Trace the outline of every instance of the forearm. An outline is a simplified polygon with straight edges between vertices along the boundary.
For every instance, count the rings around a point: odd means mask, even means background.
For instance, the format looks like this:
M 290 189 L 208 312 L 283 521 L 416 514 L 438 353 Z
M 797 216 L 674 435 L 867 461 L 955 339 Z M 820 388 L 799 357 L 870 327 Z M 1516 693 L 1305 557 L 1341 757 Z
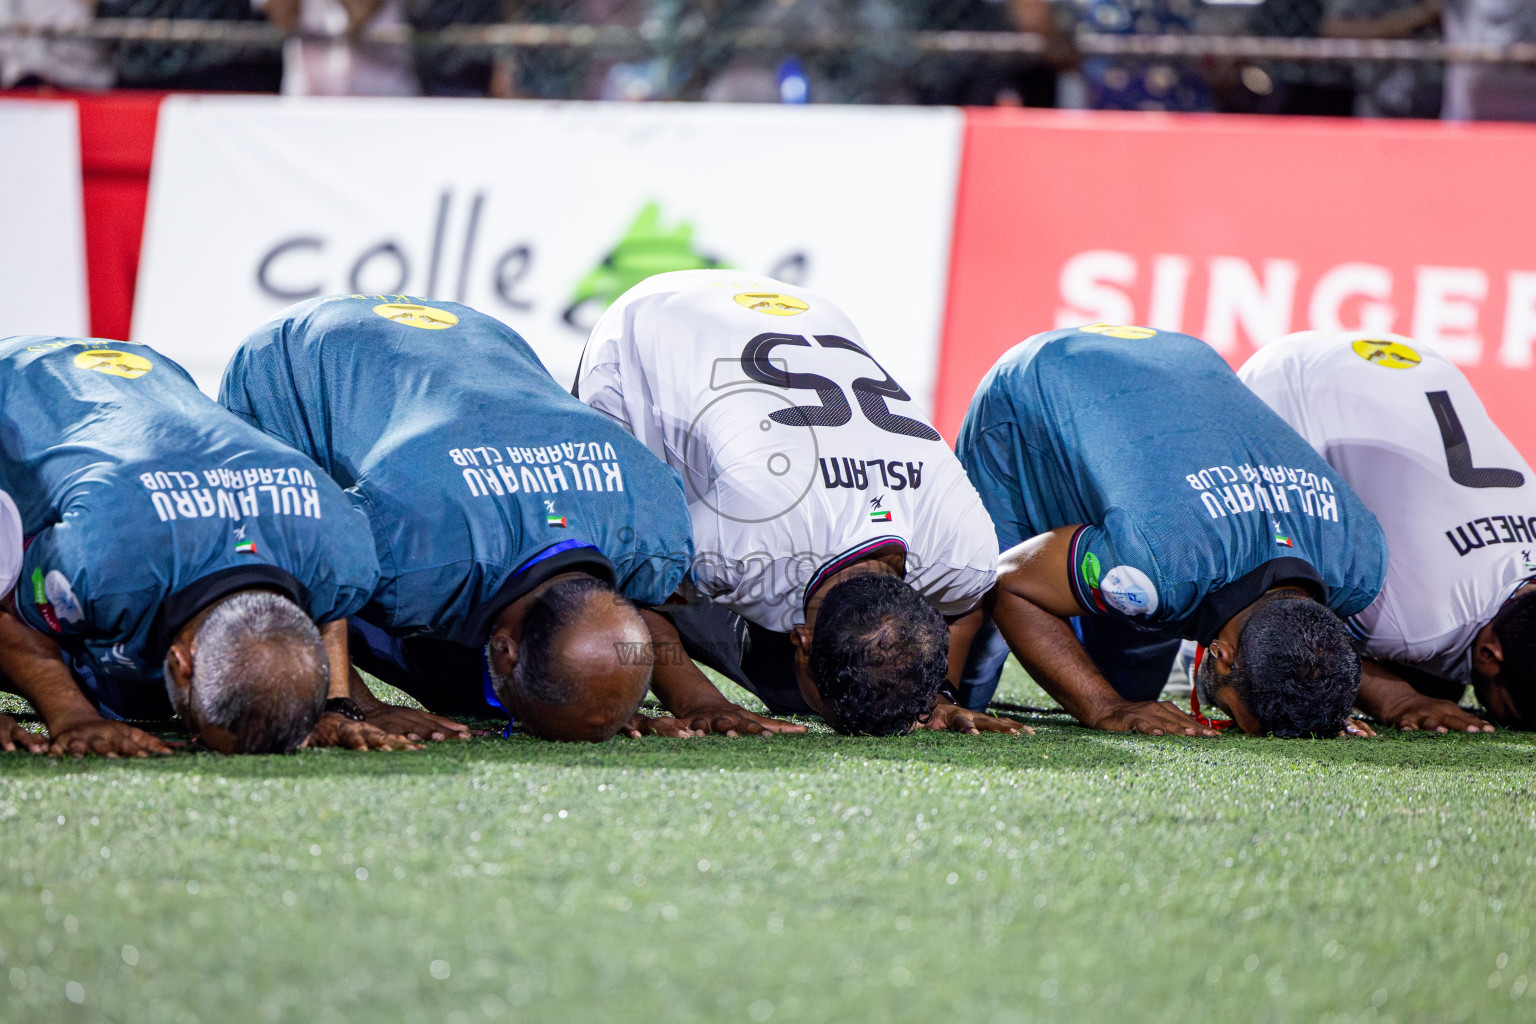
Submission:
M 651 685 L 651 690 L 666 709 L 672 714 L 714 703 L 730 703 L 687 655 L 675 627 L 664 616 L 645 608 L 641 614 L 650 632 L 654 658 Z
M 329 663 L 329 679 L 328 699 L 353 697 L 351 680 L 355 673 L 351 667 L 347 630 L 347 620 L 342 619 L 321 626 L 320 630 Z
M 983 609 L 979 606 L 970 612 L 957 618 L 949 623 L 950 640 L 946 681 L 953 692 L 958 693 L 969 651 L 982 622 L 984 615 Z
M 1366 714 L 1380 722 L 1390 722 L 1398 715 L 1405 703 L 1410 703 L 1421 696 L 1410 684 L 1385 666 L 1375 661 L 1364 660 L 1361 666 L 1361 681 L 1355 705 Z
M 26 699 L 43 718 L 50 733 L 55 736 L 73 726 L 88 721 L 100 720 L 101 716 L 81 690 L 64 661 L 59 647 L 53 640 L 28 626 L 11 611 L 0 609 L 0 676 L 7 678 L 9 687 Z
M 1067 620 L 1034 604 L 1027 599 L 1000 587 L 994 593 L 990 613 L 1011 649 L 1035 681 L 1066 710 L 1085 725 L 1094 726 L 1105 714 L 1126 702 L 1109 684 L 1095 666 Z
M 351 662 L 347 630 L 347 620 L 343 619 L 323 625 L 320 630 L 329 663 L 329 686 L 327 695 L 329 699 L 350 698 L 365 713 L 386 705 L 373 694 Z
M 358 671 L 349 664 L 347 674 L 347 689 L 343 695 L 351 698 L 363 712 L 367 713 L 383 707 L 389 706 L 375 695 L 367 685 Z

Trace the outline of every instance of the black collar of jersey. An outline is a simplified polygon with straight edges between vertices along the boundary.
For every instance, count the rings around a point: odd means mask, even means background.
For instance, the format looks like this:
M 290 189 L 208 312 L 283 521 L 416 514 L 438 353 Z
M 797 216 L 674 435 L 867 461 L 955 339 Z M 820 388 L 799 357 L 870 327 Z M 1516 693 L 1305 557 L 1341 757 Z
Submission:
M 906 574 L 905 557 L 908 549 L 905 540 L 895 536 L 882 536 L 859 544 L 835 556 L 818 568 L 806 585 L 802 606 L 802 613 L 807 611 L 813 596 L 828 577 L 857 562 L 871 558 L 888 547 L 894 547 L 900 550 L 903 558 L 903 566 L 899 575 L 903 580 Z
M 613 564 L 597 548 L 582 547 L 557 553 L 513 574 L 497 593 L 473 610 L 467 625 L 469 635 L 478 637 L 481 644 L 487 642 L 495 619 L 505 607 L 556 575 L 577 570 L 591 574 L 612 586 L 617 586 L 617 576 Z
M 1202 646 L 1208 646 L 1227 622 L 1270 590 L 1284 583 L 1294 583 L 1306 586 L 1318 600 L 1327 601 L 1327 587 L 1315 568 L 1304 559 L 1287 556 L 1273 559 L 1207 595 L 1196 611 L 1191 638 Z
M 263 589 L 274 590 L 303 607 L 308 603 L 307 591 L 290 573 L 271 565 L 259 563 L 222 569 L 204 576 L 166 598 L 156 616 L 152 631 L 157 645 L 149 661 L 152 665 L 163 659 L 180 630 L 197 614 L 214 602 L 235 592 L 248 589 Z

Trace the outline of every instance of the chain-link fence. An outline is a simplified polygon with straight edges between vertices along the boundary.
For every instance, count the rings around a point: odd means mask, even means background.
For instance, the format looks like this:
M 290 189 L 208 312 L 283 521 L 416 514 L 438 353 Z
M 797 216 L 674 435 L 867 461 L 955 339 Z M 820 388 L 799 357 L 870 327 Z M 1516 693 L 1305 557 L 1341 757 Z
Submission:
M 1193 0 L 98 0 L 0 0 L 0 84 L 326 93 L 783 102 L 1013 104 L 1110 108 L 1433 117 L 1442 114 L 1448 69 L 1472 80 L 1466 95 L 1504 103 L 1493 116 L 1536 117 L 1536 4 L 1525 0 L 1261 0 L 1255 4 Z

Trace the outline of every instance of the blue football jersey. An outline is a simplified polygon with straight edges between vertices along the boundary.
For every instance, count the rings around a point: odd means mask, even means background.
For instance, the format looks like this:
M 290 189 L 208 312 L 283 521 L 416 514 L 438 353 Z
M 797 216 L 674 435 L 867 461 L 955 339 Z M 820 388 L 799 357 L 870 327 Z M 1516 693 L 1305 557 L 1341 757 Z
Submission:
M 1377 521 L 1341 478 L 1299 435 L 1246 388 L 1213 348 L 1183 334 L 1098 324 L 1037 335 L 1005 354 L 981 382 L 963 424 L 957 450 L 996 525 L 1003 549 L 1062 526 L 1081 524 L 1070 551 L 1073 588 L 1085 613 L 1119 616 L 1136 624 L 1170 630 L 1206 642 L 1236 613 L 1280 580 L 1305 581 L 1340 616 L 1366 608 L 1382 586 L 1387 560 L 1386 542 Z
M 27 543 L 15 596 L 22 620 L 54 638 L 91 671 L 83 673 L 103 711 L 123 717 L 170 717 L 161 671 L 165 652 L 176 631 L 208 603 L 235 590 L 264 586 L 290 595 L 319 623 L 345 618 L 361 607 L 375 589 L 379 570 L 364 518 L 311 460 L 248 426 L 207 398 L 179 365 L 142 344 L 24 335 L 0 340 L 0 488 L 15 497 Z
M 690 525 L 680 478 L 611 419 L 585 406 L 557 384 L 522 337 L 501 322 L 461 304 L 399 296 L 344 295 L 305 301 L 284 311 L 247 338 L 225 372 L 220 400 L 237 415 L 314 458 L 368 516 L 381 565 L 381 585 L 361 617 L 399 636 L 425 635 L 478 647 L 486 642 L 496 613 L 525 588 L 518 570 L 557 549 L 560 566 L 596 563 L 637 603 L 661 603 L 676 590 L 693 556 Z

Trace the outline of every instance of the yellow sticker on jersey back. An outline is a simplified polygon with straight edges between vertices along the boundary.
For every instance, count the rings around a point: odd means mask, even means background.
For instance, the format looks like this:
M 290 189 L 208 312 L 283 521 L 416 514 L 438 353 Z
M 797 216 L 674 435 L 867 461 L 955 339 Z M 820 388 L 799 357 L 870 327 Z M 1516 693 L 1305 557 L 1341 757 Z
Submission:
M 804 301 L 796 297 L 777 293 L 738 293 L 734 298 L 737 303 L 751 310 L 775 316 L 793 316 L 808 310 L 810 306 Z
M 77 354 L 74 358 L 75 365 L 81 368 L 129 379 L 136 379 L 150 372 L 153 368 L 151 363 L 142 356 L 118 350 L 106 349 L 90 349 Z
M 1356 354 L 1374 365 L 1395 369 L 1411 368 L 1420 364 L 1423 358 L 1412 348 L 1400 342 L 1362 339 L 1353 342 L 1352 347 Z
M 458 321 L 457 315 L 445 310 L 423 305 L 407 303 L 387 303 L 372 307 L 375 314 L 400 324 L 421 329 L 442 330 L 456 325 Z
M 1154 329 L 1144 327 L 1119 325 L 1103 323 L 1094 323 L 1080 328 L 1084 332 L 1093 333 L 1121 339 L 1136 340 L 1152 337 L 1158 332 Z

